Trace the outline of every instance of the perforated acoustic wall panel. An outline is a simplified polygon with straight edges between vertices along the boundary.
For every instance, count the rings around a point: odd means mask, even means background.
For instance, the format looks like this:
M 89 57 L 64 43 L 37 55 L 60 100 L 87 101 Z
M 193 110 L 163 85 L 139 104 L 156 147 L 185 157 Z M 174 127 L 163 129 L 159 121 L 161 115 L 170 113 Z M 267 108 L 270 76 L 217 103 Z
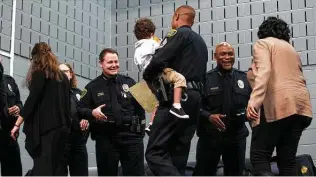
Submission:
M 142 17 L 150 17 L 155 23 L 157 28 L 156 35 L 162 37 L 169 31 L 171 19 L 174 10 L 181 5 L 188 4 L 195 8 L 197 13 L 193 29 L 203 37 L 209 49 L 208 71 L 216 66 L 212 56 L 214 47 L 218 42 L 227 41 L 234 46 L 236 53 L 236 60 L 235 67 L 245 71 L 249 67 L 252 57 L 252 46 L 257 39 L 256 33 L 261 22 L 268 16 L 277 16 L 289 23 L 292 31 L 292 43 L 300 54 L 304 68 L 304 72 L 313 103 L 313 112 L 316 114 L 316 0 L 311 0 L 17 0 L 15 43 L 14 77 L 20 88 L 22 100 L 26 99 L 28 92 L 22 85 L 25 78 L 29 63 L 30 50 L 36 42 L 44 41 L 49 43 L 61 62 L 67 62 L 73 65 L 76 73 L 79 78 L 79 85 L 82 89 L 89 81 L 101 73 L 97 63 L 98 54 L 103 47 L 113 47 L 119 51 L 121 73 L 129 75 L 137 81 L 142 80 L 141 75 L 133 63 L 134 47 L 136 40 L 133 34 L 133 27 L 137 18 Z M 9 52 L 10 44 L 12 13 L 12 0 L 0 0 L 0 50 Z M 314 120 L 312 125 L 304 132 L 299 145 L 298 153 L 310 153 L 315 161 L 316 158 L 315 133 L 316 124 Z M 24 148 L 24 135 L 22 132 L 19 140 L 24 172 L 32 166 L 32 162 Z M 90 139 L 87 145 L 89 154 L 89 166 L 96 167 L 94 144 Z M 192 141 L 189 159 L 194 161 L 197 138 L 196 136 Z M 6 74 L 9 70 L 9 60 L 3 56 Z M 249 157 L 249 148 L 250 140 L 248 137 L 246 157 Z M 145 146 L 147 143 L 147 137 L 145 137 Z

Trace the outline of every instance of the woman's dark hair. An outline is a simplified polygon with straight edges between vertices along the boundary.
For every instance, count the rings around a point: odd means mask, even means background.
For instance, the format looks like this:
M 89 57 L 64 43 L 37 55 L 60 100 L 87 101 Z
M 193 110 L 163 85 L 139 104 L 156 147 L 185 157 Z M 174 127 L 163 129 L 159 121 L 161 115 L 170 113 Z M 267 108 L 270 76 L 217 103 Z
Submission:
M 39 42 L 41 43 L 36 43 L 31 52 L 31 63 L 26 79 L 26 86 L 29 87 L 32 81 L 32 74 L 37 71 L 41 71 L 46 73 L 46 78 L 60 81 L 62 78 L 62 73 L 59 68 L 58 61 L 56 57 L 53 53 L 50 46 L 47 43 L 43 42 Z
M 257 34 L 258 38 L 261 39 L 269 37 L 272 37 L 287 41 L 288 43 L 290 40 L 291 36 L 291 32 L 289 27 L 287 23 L 281 19 L 278 19 L 280 18 L 270 16 L 264 21 L 262 23 L 259 27 L 259 30 Z
M 141 18 L 137 20 L 135 25 L 134 28 L 134 33 L 137 39 L 137 40 L 146 39 L 150 38 L 153 33 L 154 35 L 156 28 L 153 22 L 148 18 Z

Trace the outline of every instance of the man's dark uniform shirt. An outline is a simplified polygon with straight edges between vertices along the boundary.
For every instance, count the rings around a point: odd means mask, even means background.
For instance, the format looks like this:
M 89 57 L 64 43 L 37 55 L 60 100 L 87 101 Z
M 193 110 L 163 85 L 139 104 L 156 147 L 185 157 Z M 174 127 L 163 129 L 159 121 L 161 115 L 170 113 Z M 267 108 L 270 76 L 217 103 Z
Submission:
M 187 87 L 183 93 L 188 97 L 182 101 L 181 105 L 183 109 L 189 116 L 189 120 L 180 120 L 169 113 L 172 106 L 173 94 L 169 91 L 173 89 L 166 89 L 169 97 L 167 102 L 161 96 L 162 91 L 158 91 L 157 96 L 159 104 L 153 124 L 150 137 L 147 145 L 146 156 L 147 163 L 154 175 L 159 176 L 173 176 L 184 175 L 190 147 L 191 140 L 194 135 L 196 128 L 196 121 L 199 116 L 202 86 L 205 79 L 207 62 L 208 60 L 208 51 L 205 42 L 201 36 L 192 30 L 190 26 L 182 26 L 175 30 L 171 30 L 162 41 L 158 49 L 154 55 L 150 63 L 145 70 L 143 76 L 144 80 L 150 84 L 154 83 L 158 75 L 166 68 L 171 68 L 184 76 L 187 82 Z M 166 88 L 172 88 L 169 83 Z M 167 148 L 160 148 L 162 147 L 169 147 Z
M 128 89 L 136 83 L 133 79 L 119 74 L 112 78 L 108 78 L 102 74 L 87 85 L 83 91 L 82 97 L 79 103 L 79 114 L 90 121 L 91 138 L 96 141 L 96 151 L 98 174 L 101 176 L 116 176 L 118 173 L 118 164 L 120 160 L 122 165 L 123 175 L 140 176 L 144 175 L 144 146 L 143 141 L 145 125 L 145 112 L 132 96 Z M 101 109 L 102 113 L 108 118 L 105 120 L 98 120 L 92 116 L 92 110 L 104 104 L 106 105 Z
M 97 133 L 102 133 L 114 131 L 106 128 L 109 125 L 114 123 L 119 126 L 131 124 L 131 120 L 133 116 L 138 116 L 140 121 L 145 122 L 145 112 L 141 106 L 137 102 L 133 97 L 128 89 L 137 83 L 130 77 L 118 74 L 115 78 L 108 78 L 102 74 L 88 84 L 83 91 L 81 99 L 79 103 L 79 115 L 91 121 L 91 137 L 94 138 Z M 103 114 L 107 117 L 107 121 L 100 121 L 95 119 L 92 115 L 92 110 L 103 104 L 106 106 L 101 109 Z M 114 86 L 114 90 L 112 89 Z
M 207 48 L 205 43 L 201 36 L 196 33 L 188 26 L 182 26 L 176 30 L 169 32 L 166 37 L 162 40 L 160 48 L 162 49 L 154 54 L 151 63 L 147 67 L 144 72 L 143 77 L 146 81 L 152 81 L 158 74 L 162 72 L 164 68 L 171 68 L 181 74 L 185 77 L 187 81 L 193 81 L 202 82 L 204 78 L 206 71 L 206 65 L 208 58 L 207 54 L 208 54 Z
M 214 125 L 210 123 L 209 116 L 212 114 L 218 114 L 227 115 L 222 120 L 226 127 L 226 131 L 224 132 L 224 136 L 233 137 L 244 137 L 248 136 L 249 132 L 245 125 L 246 120 L 246 116 L 245 109 L 248 103 L 251 91 L 251 88 L 248 82 L 246 73 L 237 69 L 233 69 L 229 72 L 225 71 L 221 71 L 217 66 L 216 68 L 208 72 L 206 77 L 206 81 L 204 89 L 204 96 L 202 100 L 201 118 L 199 119 L 198 134 L 200 136 L 212 134 L 211 135 L 217 136 L 216 134 L 220 133 Z
M 196 156 L 197 162 L 195 167 L 194 176 L 212 176 L 216 175 L 217 168 L 221 155 L 224 165 L 224 176 L 238 176 L 243 175 L 244 163 L 245 159 L 246 139 L 249 133 L 247 127 L 245 126 L 246 116 L 245 111 L 251 91 L 247 78 L 245 73 L 236 69 L 232 69 L 231 71 L 224 71 L 218 67 L 207 73 L 203 99 L 200 119 L 198 121 L 197 133 L 199 137 Z M 209 116 L 212 114 L 219 114 L 227 116 L 221 119 L 224 124 L 226 129 L 223 131 L 219 131 L 215 125 L 211 123 Z

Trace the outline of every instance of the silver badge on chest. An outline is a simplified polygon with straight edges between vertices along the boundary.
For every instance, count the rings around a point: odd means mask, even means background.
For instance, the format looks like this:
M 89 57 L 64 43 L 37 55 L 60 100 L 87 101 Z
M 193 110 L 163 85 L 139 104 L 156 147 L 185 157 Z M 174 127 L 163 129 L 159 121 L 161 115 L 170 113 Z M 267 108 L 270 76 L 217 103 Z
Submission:
M 125 98 L 127 98 L 127 94 L 125 93 L 129 92 L 129 86 L 127 84 L 123 84 L 122 87 L 122 88 L 124 92 L 122 92 L 122 96 Z
M 123 91 L 125 92 L 129 92 L 129 86 L 127 84 L 123 84 L 122 87 Z
M 238 80 L 237 83 L 239 87 L 239 88 L 243 89 L 244 87 L 244 82 L 242 80 Z
M 79 102 L 81 97 L 80 95 L 81 94 L 76 94 L 76 97 Z
M 10 84 L 8 84 L 8 88 L 10 92 L 13 92 L 13 90 Z

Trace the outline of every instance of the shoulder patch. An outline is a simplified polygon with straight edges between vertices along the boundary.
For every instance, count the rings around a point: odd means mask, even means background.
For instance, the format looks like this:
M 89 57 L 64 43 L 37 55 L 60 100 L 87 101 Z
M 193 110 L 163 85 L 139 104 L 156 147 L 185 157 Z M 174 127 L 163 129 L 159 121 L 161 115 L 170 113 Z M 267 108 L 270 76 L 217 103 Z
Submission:
M 80 94 L 80 99 L 84 97 L 86 95 L 87 91 L 87 89 L 83 89 L 81 95 Z
M 173 29 L 171 29 L 167 34 L 167 35 L 165 36 L 170 37 L 174 36 L 177 32 L 177 30 Z

